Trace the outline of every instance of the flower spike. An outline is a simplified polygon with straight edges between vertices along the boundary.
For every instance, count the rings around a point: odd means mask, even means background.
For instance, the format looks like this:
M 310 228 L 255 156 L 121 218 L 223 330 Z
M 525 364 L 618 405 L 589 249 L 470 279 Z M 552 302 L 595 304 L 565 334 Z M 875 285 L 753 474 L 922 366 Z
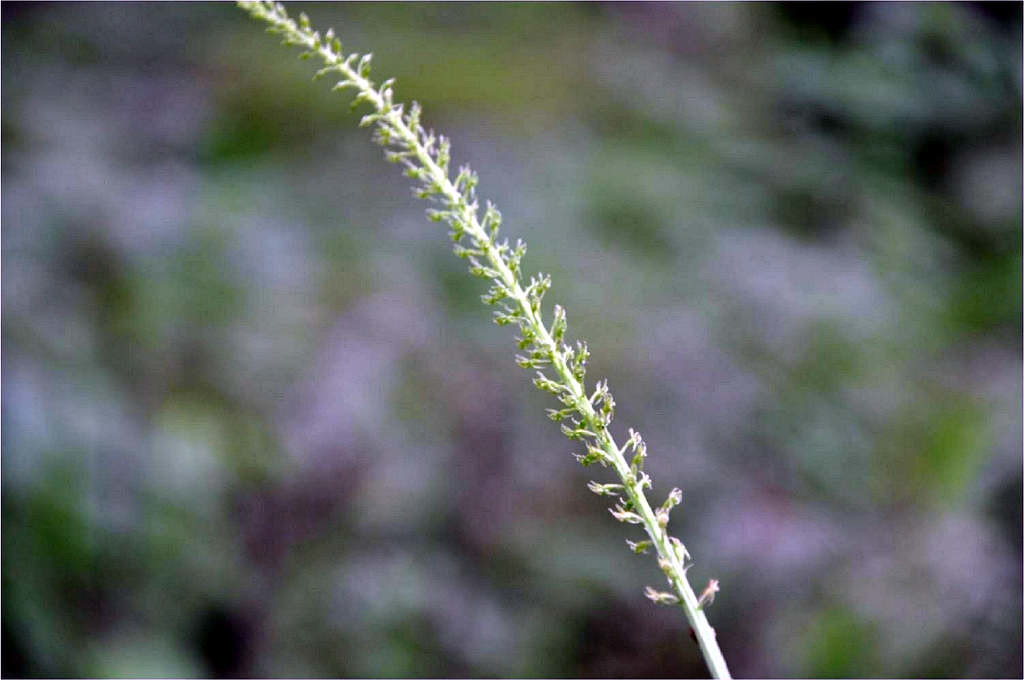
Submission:
M 655 513 L 644 492 L 652 486 L 643 468 L 647 453 L 641 436 L 632 429 L 625 445 L 619 447 L 609 429 L 616 404 L 604 380 L 588 395 L 584 381 L 589 350 L 584 342 L 565 342 L 568 326 L 564 309 L 556 304 L 549 318 L 542 304 L 552 282 L 549 275 L 537 274 L 524 283 L 521 264 L 527 245 L 517 240 L 514 247 L 498 240 L 502 216 L 489 202 L 481 215 L 477 193 L 478 175 L 464 164 L 452 178 L 450 142 L 421 125 L 422 110 L 416 102 L 406 109 L 394 100 L 394 79 L 377 84 L 370 79 L 372 54 L 343 54 L 341 42 L 331 29 L 321 36 L 304 13 L 293 20 L 280 3 L 265 0 L 239 0 L 238 5 L 283 38 L 284 43 L 303 48 L 302 58 L 316 58 L 324 63 L 318 74 L 338 77 L 334 90 L 354 89 L 353 109 L 366 104 L 370 109 L 360 124 L 375 127 L 374 141 L 384 147 L 386 160 L 403 165 L 404 173 L 415 182 L 414 194 L 432 204 L 427 218 L 448 223 L 455 253 L 466 260 L 471 274 L 491 281 L 490 291 L 482 298 L 486 304 L 498 306 L 493 319 L 499 325 L 514 325 L 518 328 L 519 366 L 536 371 L 534 385 L 558 399 L 565 408 L 548 412 L 570 439 L 583 441 L 586 453 L 576 456 L 584 466 L 596 462 L 614 470 L 619 483 L 606 485 L 594 483 L 589 487 L 598 494 L 618 496 L 622 502 L 610 510 L 617 520 L 641 526 L 648 539 L 629 545 L 638 554 L 653 548 L 674 592 L 661 592 L 648 588 L 645 595 L 657 603 L 681 605 L 714 678 L 731 677 L 713 631 L 702 610 L 717 593 L 717 581 L 712 580 L 698 600 L 686 578 L 685 547 L 667 535 L 668 513 L 682 497 L 676 489 Z

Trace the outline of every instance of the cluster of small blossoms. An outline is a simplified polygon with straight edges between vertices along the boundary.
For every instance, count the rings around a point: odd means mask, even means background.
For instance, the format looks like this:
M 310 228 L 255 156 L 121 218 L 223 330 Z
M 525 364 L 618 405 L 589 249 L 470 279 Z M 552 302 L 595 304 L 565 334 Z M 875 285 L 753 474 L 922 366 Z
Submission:
M 304 47 L 303 58 L 319 57 L 325 65 L 315 75 L 338 77 L 334 89 L 355 89 L 353 108 L 364 102 L 374 109 L 362 118 L 361 126 L 375 126 L 374 141 L 384 147 L 386 160 L 403 165 L 405 175 L 416 181 L 415 195 L 434 204 L 427 212 L 429 220 L 448 223 L 455 254 L 468 262 L 470 274 L 491 282 L 482 302 L 495 307 L 494 320 L 499 325 L 517 328 L 518 366 L 535 371 L 534 385 L 556 397 L 562 408 L 547 410 L 570 440 L 581 442 L 584 451 L 575 456 L 584 467 L 595 463 L 614 469 L 620 483 L 588 483 L 594 493 L 616 499 L 610 512 L 618 521 L 642 526 L 648 539 L 627 542 L 632 551 L 642 555 L 652 548 L 673 592 L 659 592 L 648 586 L 646 596 L 656 603 L 682 606 L 714 677 L 728 677 L 728 670 L 703 611 L 719 587 L 713 579 L 698 599 L 685 579 L 690 557 L 681 540 L 667 533 L 671 510 L 681 502 L 682 492 L 674 488 L 661 506 L 653 510 L 644 494 L 653 484 L 643 468 L 647 453 L 642 437 L 632 429 L 624 446 L 617 446 L 608 428 L 614 416 L 615 402 L 605 381 L 598 381 L 589 396 L 584 387 L 589 351 L 585 342 L 566 342 L 567 319 L 564 308 L 554 304 L 550 324 L 543 320 L 542 302 L 551 285 L 550 275 L 534 274 L 525 284 L 520 265 L 527 247 L 520 239 L 514 245 L 500 238 L 501 213 L 488 201 L 481 212 L 476 192 L 477 176 L 468 166 L 460 167 L 453 180 L 450 174 L 450 141 L 422 127 L 420 106 L 414 102 L 406 112 L 403 104 L 394 102 L 392 78 L 378 85 L 369 79 L 372 55 L 344 54 L 340 40 L 329 29 L 323 36 L 312 28 L 304 13 L 294 21 L 279 3 L 263 0 L 237 3 L 251 15 L 268 23 L 269 31 L 283 35 L 284 43 Z

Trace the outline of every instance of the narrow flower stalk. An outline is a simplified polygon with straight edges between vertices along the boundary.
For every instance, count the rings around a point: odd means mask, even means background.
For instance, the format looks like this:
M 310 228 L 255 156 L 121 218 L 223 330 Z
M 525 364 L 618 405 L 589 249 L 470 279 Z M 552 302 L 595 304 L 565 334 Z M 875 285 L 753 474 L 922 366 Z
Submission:
M 375 126 L 374 141 L 384 147 L 386 160 L 403 165 L 405 174 L 418 183 L 414 194 L 435 204 L 427 211 L 430 220 L 449 224 L 455 254 L 468 261 L 470 273 L 491 282 L 482 302 L 495 307 L 494 320 L 499 325 L 517 327 L 520 353 L 515 359 L 521 367 L 535 371 L 534 384 L 560 401 L 561 408 L 548 410 L 549 417 L 560 424 L 568 439 L 581 442 L 584 452 L 575 457 L 585 466 L 597 463 L 614 471 L 619 482 L 608 484 L 591 482 L 588 487 L 597 494 L 615 498 L 611 514 L 621 522 L 642 526 L 647 540 L 626 542 L 635 553 L 642 554 L 653 548 L 672 592 L 659 592 L 648 586 L 644 594 L 656 603 L 682 607 L 713 677 L 731 677 L 704 610 L 719 587 L 713 579 L 698 600 L 686 577 L 690 556 L 682 542 L 667 532 L 671 510 L 682 501 L 682 492 L 675 488 L 655 511 L 644 494 L 653 484 L 643 469 L 647 448 L 638 432 L 631 430 L 624 445 L 618 446 L 609 430 L 615 404 L 606 381 L 598 381 L 588 396 L 584 381 L 589 353 L 585 342 L 568 343 L 565 338 L 567 325 L 565 309 L 555 304 L 548 324 L 543 319 L 542 302 L 552 280 L 543 273 L 525 279 L 520 266 L 527 247 L 520 239 L 513 245 L 499 237 L 502 216 L 489 201 L 481 212 L 476 193 L 477 175 L 464 165 L 451 177 L 449 140 L 422 127 L 420 106 L 413 102 L 406 112 L 404 105 L 393 101 L 393 78 L 378 85 L 369 79 L 371 54 L 343 53 L 341 42 L 330 29 L 323 35 L 312 29 L 306 15 L 291 19 L 281 4 L 264 0 L 237 3 L 254 17 L 268 23 L 270 32 L 282 35 L 285 44 L 303 47 L 302 58 L 318 57 L 324 64 L 316 76 L 338 78 L 334 89 L 354 89 L 353 107 L 365 102 L 372 110 L 361 119 L 361 126 Z

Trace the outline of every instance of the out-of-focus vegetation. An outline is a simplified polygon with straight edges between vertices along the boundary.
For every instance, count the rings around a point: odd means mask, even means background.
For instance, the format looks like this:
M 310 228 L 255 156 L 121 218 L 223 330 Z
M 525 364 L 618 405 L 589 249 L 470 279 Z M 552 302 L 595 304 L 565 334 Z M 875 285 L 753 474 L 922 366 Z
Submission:
M 230 4 L 3 4 L 2 622 L 4 675 L 688 676 L 705 672 L 679 616 L 642 599 L 642 585 L 660 582 L 656 567 L 632 555 L 543 410 L 547 402 L 512 363 L 513 342 L 490 322 L 473 281 L 339 97 Z M 471 161 L 513 235 L 531 242 L 526 268 L 552 272 L 555 296 L 594 351 L 591 375 L 608 377 L 619 401 L 617 424 L 644 430 L 654 479 L 685 490 L 675 521 L 699 561 L 690 576 L 723 583 L 710 615 L 737 676 L 1021 676 L 1021 286 L 1021 16 L 1020 4 L 746 4 L 510 5 L 506 4 L 320 4 L 305 8 L 319 25 L 335 25 L 352 48 L 376 53 L 375 72 L 398 76 L 398 96 L 423 102 L 428 123 L 453 137 L 455 162 Z

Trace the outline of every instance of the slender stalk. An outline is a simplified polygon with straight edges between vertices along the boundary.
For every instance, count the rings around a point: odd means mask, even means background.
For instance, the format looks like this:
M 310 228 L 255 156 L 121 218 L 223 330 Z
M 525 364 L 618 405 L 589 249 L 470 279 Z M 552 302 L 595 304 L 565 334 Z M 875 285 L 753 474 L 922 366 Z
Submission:
M 591 491 L 619 500 L 610 512 L 621 522 L 642 525 L 648 540 L 627 543 L 638 554 L 652 548 L 673 592 L 659 592 L 647 587 L 646 596 L 658 603 L 680 606 L 686 616 L 713 677 L 730 678 L 728 669 L 704 610 L 719 588 L 713 579 L 699 598 L 686 580 L 689 555 L 681 541 L 667 533 L 670 510 L 681 501 L 681 492 L 674 488 L 663 505 L 654 511 L 644 492 L 653 485 L 643 468 L 647 448 L 639 434 L 632 430 L 624 446 L 617 445 L 609 429 L 615 406 L 606 381 L 599 381 L 593 393 L 588 397 L 584 381 L 588 349 L 580 340 L 572 347 L 564 341 L 567 322 L 564 309 L 555 304 L 550 325 L 543 320 L 542 299 L 550 284 L 549 276 L 537 274 L 524 284 L 519 264 L 527 248 L 521 240 L 511 247 L 507 240 L 499 241 L 500 213 L 489 202 L 481 218 L 475 192 L 477 176 L 465 165 L 453 180 L 449 174 L 450 148 L 448 140 L 424 129 L 420 123 L 420 107 L 414 101 L 407 114 L 402 104 L 393 102 L 392 79 L 378 86 L 369 79 L 371 55 L 345 54 L 332 29 L 322 37 L 302 14 L 296 23 L 280 4 L 264 0 L 237 3 L 254 17 L 268 23 L 270 31 L 282 35 L 285 43 L 304 47 L 303 58 L 318 57 L 326 65 L 316 75 L 336 74 L 339 79 L 334 89 L 352 88 L 357 92 L 352 106 L 367 102 L 373 111 L 362 118 L 361 126 L 376 125 L 375 141 L 385 148 L 387 160 L 405 165 L 405 174 L 420 183 L 415 193 L 441 207 L 427 211 L 432 220 L 449 223 L 456 254 L 469 261 L 471 273 L 493 283 L 483 302 L 497 307 L 494 320 L 500 325 L 516 325 L 520 331 L 519 347 L 527 353 L 516 357 L 520 367 L 551 370 L 553 378 L 536 369 L 535 386 L 556 396 L 565 408 L 548 410 L 549 417 L 562 425 L 565 435 L 584 444 L 586 453 L 576 456 L 584 466 L 597 462 L 615 471 L 618 484 L 589 483 Z

